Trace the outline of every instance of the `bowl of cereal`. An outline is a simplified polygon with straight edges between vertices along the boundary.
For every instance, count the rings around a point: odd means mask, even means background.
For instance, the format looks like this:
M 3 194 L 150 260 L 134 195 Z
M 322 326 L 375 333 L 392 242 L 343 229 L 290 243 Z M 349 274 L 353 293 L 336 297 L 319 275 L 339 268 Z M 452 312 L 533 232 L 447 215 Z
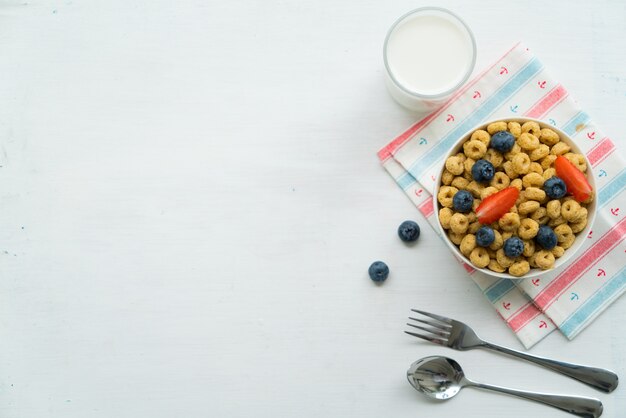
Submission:
M 527 118 L 510 118 L 483 123 L 464 134 L 452 147 L 439 171 L 433 196 L 435 211 L 441 236 L 456 256 L 479 271 L 501 278 L 518 279 L 524 277 L 536 277 L 564 265 L 583 244 L 591 228 L 596 213 L 595 184 L 589 161 L 572 139 L 560 129 L 538 120 Z

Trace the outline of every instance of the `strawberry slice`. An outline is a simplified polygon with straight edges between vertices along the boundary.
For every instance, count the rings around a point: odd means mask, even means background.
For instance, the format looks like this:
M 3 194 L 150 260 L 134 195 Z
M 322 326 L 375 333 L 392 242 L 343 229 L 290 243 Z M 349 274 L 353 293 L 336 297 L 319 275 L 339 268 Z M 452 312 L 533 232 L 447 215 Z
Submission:
M 500 191 L 485 198 L 476 209 L 476 214 L 478 219 L 481 224 L 490 224 L 498 220 L 513 207 L 519 195 L 518 189 L 514 187 L 508 187 Z
M 562 156 L 558 156 L 554 163 L 557 176 L 561 178 L 565 183 L 567 187 L 567 191 L 572 194 L 575 200 L 579 202 L 587 201 L 592 193 L 592 188 L 586 178 L 585 174 L 582 172 L 566 158 Z

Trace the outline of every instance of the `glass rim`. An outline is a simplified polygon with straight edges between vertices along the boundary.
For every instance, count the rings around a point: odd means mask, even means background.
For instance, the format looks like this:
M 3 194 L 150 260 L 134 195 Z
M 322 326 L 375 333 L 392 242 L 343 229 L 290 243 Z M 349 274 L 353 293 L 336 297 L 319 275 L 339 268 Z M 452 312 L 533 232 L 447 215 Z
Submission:
M 383 59 L 386 71 L 393 83 L 397 87 L 407 94 L 415 98 L 422 99 L 438 99 L 449 95 L 461 87 L 470 77 L 475 67 L 477 53 L 476 42 L 473 33 L 465 21 L 452 11 L 441 7 L 429 6 L 411 10 L 400 17 L 394 22 L 388 31 L 384 41 L 383 52 Z M 432 11 L 440 12 L 447 14 L 460 23 L 462 27 L 466 30 L 472 45 L 472 58 L 465 74 L 457 84 L 443 92 L 435 94 L 422 94 L 409 90 L 397 80 L 390 68 L 387 56 L 387 49 L 389 40 L 392 34 L 399 24 L 411 15 L 422 13 Z

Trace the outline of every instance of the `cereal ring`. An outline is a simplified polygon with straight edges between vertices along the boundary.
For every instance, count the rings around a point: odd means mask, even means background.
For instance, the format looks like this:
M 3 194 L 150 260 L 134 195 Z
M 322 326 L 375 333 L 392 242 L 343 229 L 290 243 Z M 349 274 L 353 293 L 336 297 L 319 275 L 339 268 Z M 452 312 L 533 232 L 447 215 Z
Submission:
M 537 235 L 539 228 L 539 224 L 535 221 L 529 218 L 521 219 L 518 231 L 518 235 L 521 239 L 525 240 L 529 240 L 533 238 Z
M 516 179 L 519 175 L 515 170 L 511 161 L 507 161 L 505 162 L 504 162 L 502 168 L 503 166 L 504 171 L 510 179 Z
M 505 268 L 498 263 L 497 260 L 491 259 L 487 267 L 489 269 L 495 272 L 502 273 L 506 271 L 506 268 Z
M 550 218 L 547 215 L 546 208 L 542 207 L 540 207 L 535 211 L 534 211 L 530 217 L 531 219 L 535 220 L 538 224 L 543 225 L 547 224 L 548 223 Z
M 504 253 L 504 249 L 501 248 L 497 250 L 496 255 L 496 260 L 501 266 L 506 268 L 512 265 L 515 261 L 515 259 L 509 257 Z
M 509 274 L 516 277 L 520 277 L 527 273 L 530 269 L 530 266 L 528 261 L 524 260 L 520 260 L 511 265 L 508 270 Z
M 569 236 L 563 241 L 564 242 L 559 243 L 561 247 L 563 247 L 565 250 L 569 248 L 573 245 L 575 239 L 575 235 L 573 234 Z
M 514 179 L 510 182 L 510 186 L 517 188 L 520 192 L 522 190 L 523 186 L 522 180 L 518 178 L 515 179 Z
M 549 146 L 553 146 L 554 145 L 560 141 L 558 134 L 554 131 L 548 128 L 543 128 L 540 132 L 539 137 L 540 141 L 544 144 Z
M 455 213 L 450 220 L 450 228 L 454 233 L 461 234 L 465 234 L 468 228 L 469 224 L 468 218 L 463 214 L 459 213 Z
M 453 207 L 453 199 L 454 195 L 458 192 L 457 188 L 449 186 L 442 186 L 438 193 L 437 198 L 440 204 L 444 207 Z
M 484 159 L 488 161 L 496 168 L 500 167 L 504 161 L 504 156 L 499 152 L 492 148 L 489 148 L 486 152 L 484 158 Z
M 538 123 L 533 121 L 529 121 L 524 123 L 521 127 L 523 133 L 527 133 L 528 132 L 533 135 L 537 137 L 541 134 L 541 129 Z
M 531 162 L 529 156 L 525 153 L 520 152 L 513 157 L 512 161 L 515 172 L 519 174 L 527 174 L 529 171 Z
M 517 230 L 520 225 L 520 218 L 518 214 L 509 212 L 504 215 L 498 220 L 498 224 L 501 230 L 508 232 Z
M 488 125 L 487 128 L 488 133 L 492 135 L 497 132 L 500 131 L 506 131 L 507 129 L 507 123 L 503 121 L 498 121 L 500 122 L 495 122 Z
M 467 173 L 471 174 L 471 170 L 475 162 L 475 160 L 471 158 L 466 158 L 464 162 L 464 167 L 465 173 Z
M 555 261 L 555 257 L 551 251 L 545 250 L 541 250 L 537 252 L 535 258 L 535 262 L 536 266 L 543 270 L 551 269 L 554 265 Z
M 517 142 L 523 150 L 527 151 L 531 151 L 539 148 L 540 143 L 537 137 L 529 133 L 522 133 L 517 140 Z
M 503 241 L 505 241 L 513 236 L 513 232 L 509 231 L 505 231 L 507 232 L 502 232 L 502 237 Z M 496 226 L 498 226 L 497 224 L 496 222 Z
M 555 227 L 559 226 L 563 224 L 566 224 L 567 222 L 560 214 L 557 218 L 551 219 L 549 220 L 548 225 L 548 226 Z
M 586 172 L 587 169 L 587 165 L 585 159 L 583 155 L 569 152 L 563 155 L 567 159 L 582 172 Z
M 572 223 L 568 223 L 573 233 L 578 233 L 582 231 L 586 226 L 588 221 L 587 217 L 584 217 L 584 218 L 577 222 Z
M 475 198 L 480 198 L 481 193 L 484 188 L 483 184 L 478 183 L 475 181 L 471 181 L 465 188 L 465 190 L 469 191 L 474 197 Z
M 527 200 L 524 194 L 525 194 L 523 189 L 522 191 L 519 192 L 518 198 L 515 203 L 517 205 L 519 205 L 527 201 Z
M 504 240 L 503 242 L 502 236 L 499 231 L 495 230 L 494 229 L 494 233 L 495 237 L 493 242 L 489 245 L 489 249 L 496 251 L 497 250 L 501 248 L 502 248 L 503 244 Z
M 463 161 L 458 157 L 456 156 L 452 156 L 447 159 L 445 163 L 445 166 L 448 171 L 454 175 L 459 175 L 463 173 L 464 169 Z
M 445 168 L 443 172 L 441 178 L 442 184 L 446 185 L 450 185 L 452 181 L 455 177 L 451 172 L 446 169 Z
M 524 189 L 525 188 L 534 187 L 539 188 L 543 186 L 544 180 L 543 176 L 537 173 L 533 172 L 526 174 L 522 179 Z
M 531 161 L 537 161 L 542 159 L 546 157 L 550 153 L 550 149 L 547 145 L 543 144 L 542 143 L 539 147 L 533 150 L 532 151 L 529 156 L 530 156 Z
M 463 178 L 464 178 L 471 182 L 473 180 L 473 176 L 472 175 L 470 171 L 470 173 L 466 172 L 463 173 Z
M 513 147 L 510 151 L 504 154 L 505 159 L 510 161 L 511 159 L 512 161 L 513 157 L 521 152 L 521 148 L 516 142 Z
M 450 227 L 450 221 L 453 214 L 453 212 L 450 208 L 446 207 L 445 207 L 439 210 L 439 219 L 441 224 L 444 229 L 449 229 Z
M 554 176 L 556 176 L 556 172 L 555 168 L 549 168 L 545 170 L 543 174 L 544 181 Z
M 490 135 L 487 131 L 483 130 L 477 130 L 472 133 L 470 140 L 478 140 L 484 144 L 485 146 L 489 146 L 490 140 Z
M 551 251 L 555 258 L 557 258 L 561 257 L 564 253 L 564 248 L 560 246 L 555 246 Z
M 454 232 L 451 230 L 449 230 L 448 233 L 448 237 L 452 243 L 453 242 L 456 245 L 460 245 L 461 242 L 465 234 L 458 234 Z
M 550 153 L 557 156 L 562 155 L 570 151 L 571 148 L 565 143 L 563 142 L 559 142 L 553 146 L 552 147 Z
M 565 224 L 561 224 L 554 228 L 554 233 L 556 234 L 558 243 L 561 243 L 567 240 L 570 236 L 574 236 L 573 232 L 569 226 Z
M 521 125 L 517 122 L 509 122 L 507 126 L 509 131 L 514 137 L 514 138 L 518 138 L 520 135 L 522 131 Z
M 528 201 L 521 203 L 518 208 L 518 213 L 521 215 L 527 215 L 536 211 L 540 206 L 539 202 L 535 201 Z
M 546 205 L 547 214 L 551 219 L 555 219 L 559 217 L 561 214 L 561 202 L 557 199 L 553 200 L 550 200 Z
M 475 221 L 471 223 L 468 228 L 468 232 L 471 234 L 476 234 L 476 233 L 480 228 L 482 225 L 479 221 Z M 468 219 L 469 221 L 469 218 Z
M 468 219 L 468 223 L 469 221 L 470 225 L 477 220 L 477 216 L 475 212 L 474 213 L 473 211 L 465 215 Z
M 531 257 L 535 252 L 536 247 L 535 246 L 535 242 L 532 240 L 524 240 L 524 245 L 523 256 L 527 257 Z
M 485 144 L 478 140 L 472 140 L 463 144 L 463 149 L 465 154 L 469 157 L 475 160 L 479 160 L 486 154 L 487 148 Z M 451 169 L 450 171 L 454 173 Z
M 537 162 L 531 162 L 529 170 L 529 173 L 533 173 L 532 172 L 542 175 L 543 173 L 543 169 L 539 163 Z
M 552 167 L 553 164 L 556 159 L 556 155 L 552 155 L 550 154 L 546 156 L 540 161 L 541 166 L 544 171 Z
M 519 214 L 518 210 L 517 205 L 513 205 L 509 211 L 509 213 L 512 213 Z
M 455 177 L 451 184 L 451 186 L 455 187 L 460 190 L 465 189 L 469 183 L 469 181 L 462 177 L 459 176 Z
M 480 198 L 483 199 L 499 191 L 497 188 L 490 186 L 485 188 L 481 191 Z
M 509 186 L 510 182 L 510 180 L 508 176 L 503 172 L 495 172 L 494 176 L 490 182 L 490 185 L 498 190 L 501 190 Z
M 476 247 L 470 252 L 469 258 L 473 265 L 479 268 L 484 268 L 489 264 L 490 260 L 489 254 L 488 254 L 486 249 L 481 247 Z
M 525 196 L 527 200 L 535 200 L 540 202 L 544 200 L 546 198 L 546 194 L 545 191 L 539 188 L 535 187 L 529 187 L 524 190 L 524 196 Z
M 455 156 L 461 160 L 461 162 L 464 162 L 465 161 L 467 157 L 464 153 L 460 152 L 455 155 Z
M 464 256 L 469 257 L 469 255 L 476 246 L 476 239 L 475 235 L 471 234 L 467 234 L 469 235 L 465 235 L 461 242 L 460 247 L 459 247 L 461 252 Z
M 579 213 L 581 211 L 581 207 L 579 203 L 574 200 L 566 200 L 561 206 L 561 214 L 563 218 L 567 221 L 571 221 L 578 220 L 582 217 Z

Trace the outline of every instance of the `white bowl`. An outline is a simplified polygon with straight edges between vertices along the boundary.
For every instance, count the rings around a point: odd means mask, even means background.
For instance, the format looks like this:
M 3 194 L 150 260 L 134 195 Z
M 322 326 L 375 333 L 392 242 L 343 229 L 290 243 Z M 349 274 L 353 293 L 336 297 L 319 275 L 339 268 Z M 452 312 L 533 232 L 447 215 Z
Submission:
M 537 277 L 560 268 L 568 263 L 571 258 L 580 248 L 586 240 L 595 219 L 596 211 L 596 203 L 597 197 L 595 179 L 592 173 L 592 167 L 587 157 L 568 135 L 561 130 L 551 125 L 536 119 L 528 118 L 500 118 L 480 124 L 471 129 L 463 135 L 460 138 L 451 148 L 451 150 L 447 153 L 439 170 L 432 198 L 439 231 L 447 245 L 456 256 L 475 269 L 491 276 L 510 279 L 521 279 L 531 277 Z M 520 277 L 513 276 L 507 273 L 501 273 L 495 272 L 486 268 L 479 268 L 473 265 L 469 259 L 462 254 L 457 246 L 448 239 L 447 231 L 442 228 L 439 216 L 439 210 L 442 208 L 437 199 L 438 192 L 441 186 L 441 179 L 447 158 L 462 151 L 462 145 L 471 135 L 475 130 L 484 129 L 490 124 L 498 121 L 515 121 L 521 124 L 530 121 L 537 122 L 541 128 L 548 128 L 553 130 L 560 136 L 561 140 L 566 143 L 571 147 L 571 151 L 583 155 L 587 165 L 586 177 L 594 192 L 594 200 L 587 206 L 588 214 L 588 221 L 585 229 L 577 234 L 574 242 L 571 247 L 564 251 L 564 255 L 556 259 L 553 269 L 545 270 L 535 268 L 531 268 L 529 272 Z

